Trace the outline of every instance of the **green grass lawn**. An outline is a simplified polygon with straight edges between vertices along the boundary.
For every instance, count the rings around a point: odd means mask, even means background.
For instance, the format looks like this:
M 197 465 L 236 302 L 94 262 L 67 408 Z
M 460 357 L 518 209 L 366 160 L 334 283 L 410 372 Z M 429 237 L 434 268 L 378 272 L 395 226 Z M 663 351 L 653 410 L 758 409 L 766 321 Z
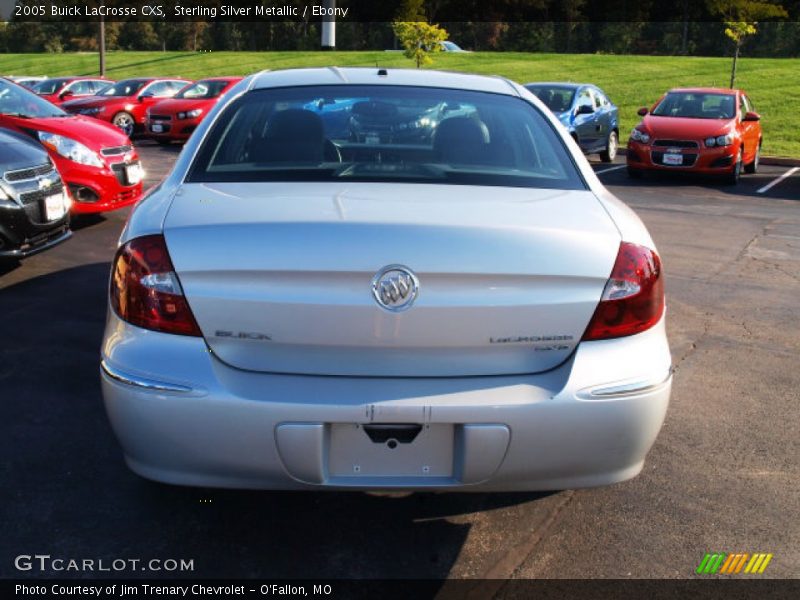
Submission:
M 667 88 L 679 86 L 727 86 L 731 63 L 729 58 L 580 55 L 479 52 L 468 54 L 439 54 L 431 68 L 500 75 L 520 82 L 569 80 L 594 83 L 604 89 L 621 110 L 621 137 L 626 141 L 629 130 L 638 122 L 637 107 L 652 104 Z M 377 51 L 373 52 L 223 52 L 219 53 L 161 52 L 112 52 L 107 55 L 107 76 L 114 78 L 154 75 L 180 76 L 194 79 L 217 75 L 242 75 L 265 69 L 278 69 L 307 66 L 366 66 L 413 67 L 413 63 L 398 53 Z M 748 59 L 740 60 L 737 83 L 748 92 L 762 118 L 764 133 L 764 154 L 800 157 L 799 121 L 791 100 L 800 96 L 800 59 Z M 91 53 L 72 54 L 0 54 L 0 74 L 84 75 L 97 73 L 98 55 Z

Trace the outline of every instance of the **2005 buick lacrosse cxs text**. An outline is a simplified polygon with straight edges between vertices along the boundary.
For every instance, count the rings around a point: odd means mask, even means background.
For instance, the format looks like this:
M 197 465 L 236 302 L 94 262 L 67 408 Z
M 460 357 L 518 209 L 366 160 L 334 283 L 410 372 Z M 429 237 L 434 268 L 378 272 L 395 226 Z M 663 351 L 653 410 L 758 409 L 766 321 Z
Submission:
M 313 68 L 259 73 L 238 83 L 199 126 L 166 179 L 136 206 L 122 235 L 112 268 L 101 370 L 105 406 L 130 468 L 144 477 L 175 484 L 272 489 L 550 490 L 611 484 L 637 475 L 663 423 L 671 389 L 671 360 L 665 332 L 662 264 L 649 234 L 637 216 L 602 186 L 578 148 L 543 104 L 521 86 L 501 78 L 417 70 Z

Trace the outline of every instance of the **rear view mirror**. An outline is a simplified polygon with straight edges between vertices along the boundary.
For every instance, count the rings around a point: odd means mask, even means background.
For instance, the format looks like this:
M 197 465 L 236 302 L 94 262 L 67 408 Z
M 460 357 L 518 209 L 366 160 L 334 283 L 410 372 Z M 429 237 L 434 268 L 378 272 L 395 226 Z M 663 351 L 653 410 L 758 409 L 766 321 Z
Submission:
M 576 111 L 576 115 L 587 114 L 592 114 L 594 113 L 594 109 L 592 106 L 588 105 L 579 105 Z
M 646 116 L 648 113 L 649 112 L 647 108 L 645 107 L 641 107 L 637 112 L 638 115 L 641 116 Z
M 742 120 L 744 122 L 755 122 L 760 120 L 760 116 L 758 113 L 754 112 L 747 112 L 744 116 Z

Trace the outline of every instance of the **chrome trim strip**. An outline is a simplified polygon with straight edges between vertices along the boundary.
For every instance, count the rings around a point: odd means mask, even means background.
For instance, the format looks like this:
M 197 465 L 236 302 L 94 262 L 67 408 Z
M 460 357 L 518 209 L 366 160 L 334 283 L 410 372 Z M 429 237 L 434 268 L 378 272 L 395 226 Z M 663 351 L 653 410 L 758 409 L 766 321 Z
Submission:
M 605 387 L 596 388 L 589 391 L 589 396 L 603 398 L 623 396 L 636 395 L 652 391 L 662 386 L 668 382 L 672 376 L 673 372 L 673 368 L 671 366 L 667 373 L 666 377 L 657 381 L 649 380 L 643 380 Z
M 12 185 L 36 180 L 50 174 L 55 171 L 55 167 L 50 163 L 43 164 L 26 168 L 7 171 L 3 174 L 3 179 L 8 183 Z M 22 179 L 9 180 L 8 177 L 17 173 L 25 172 L 27 171 L 34 171 L 34 176 Z M 45 167 L 49 167 L 48 169 L 41 172 L 36 172 L 43 169 Z
M 155 381 L 137 376 L 130 375 L 110 366 L 105 360 L 101 360 L 101 368 L 106 375 L 118 382 L 128 385 L 142 388 L 153 391 L 162 391 L 178 393 L 188 393 L 194 391 L 189 387 L 171 383 Z

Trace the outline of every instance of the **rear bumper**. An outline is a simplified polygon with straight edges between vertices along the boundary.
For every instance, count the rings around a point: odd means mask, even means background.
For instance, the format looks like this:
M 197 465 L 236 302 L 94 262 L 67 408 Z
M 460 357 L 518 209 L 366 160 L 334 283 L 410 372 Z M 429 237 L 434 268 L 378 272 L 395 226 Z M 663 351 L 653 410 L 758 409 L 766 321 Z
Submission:
M 547 373 L 526 376 L 454 378 L 349 378 L 252 373 L 230 368 L 212 356 L 202 339 L 147 332 L 125 323 L 112 314 L 108 318 L 101 371 L 102 389 L 106 409 L 130 467 L 144 477 L 173 484 L 258 489 L 429 489 L 476 491 L 547 490 L 599 486 L 629 479 L 637 474 L 663 423 L 671 389 L 670 357 L 663 322 L 643 334 L 622 339 L 583 343 L 566 363 Z M 390 451 L 356 432 L 370 423 L 418 423 L 427 437 Z M 384 452 L 388 470 L 401 451 L 408 458 L 399 470 L 383 473 L 375 457 Z

